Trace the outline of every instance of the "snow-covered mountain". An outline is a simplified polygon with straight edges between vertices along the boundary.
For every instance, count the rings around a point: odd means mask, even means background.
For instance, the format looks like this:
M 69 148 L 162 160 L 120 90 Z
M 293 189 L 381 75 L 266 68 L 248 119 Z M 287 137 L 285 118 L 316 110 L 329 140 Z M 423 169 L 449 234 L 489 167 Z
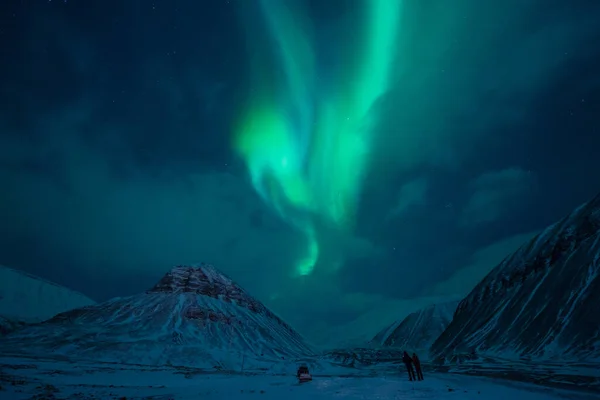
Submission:
M 457 307 L 459 301 L 453 301 L 440 304 L 434 304 L 410 314 L 400 321 L 396 322 L 382 330 L 372 339 L 371 344 L 387 347 L 399 348 L 404 350 L 415 351 L 426 356 L 431 345 L 446 328 L 450 322 Z
M 59 313 L 75 308 L 95 304 L 95 302 L 82 294 L 59 285 L 27 273 L 6 267 L 0 265 L 0 317 L 4 320 L 0 324 L 7 327 L 22 322 L 39 322 L 50 318 Z
M 296 357 L 311 356 L 315 353 L 298 333 L 229 278 L 209 265 L 175 267 L 151 289 L 145 293 L 133 296 L 113 299 L 97 305 L 89 306 L 62 313 L 45 322 L 24 328 L 5 337 L 2 346 L 28 353 L 60 353 L 74 357 L 104 361 L 146 364 L 165 364 L 239 369 L 243 362 L 254 365 L 258 362 L 281 362 Z
M 594 365 L 600 368 L 600 313 L 597 308 L 600 303 L 600 195 L 591 201 L 579 207 L 563 220 L 550 226 L 502 262 L 483 279 L 459 305 L 452 321 L 432 346 L 431 351 L 438 361 L 451 364 L 455 361 L 466 363 L 487 360 L 488 364 L 494 360 L 504 360 L 514 365 L 526 361 L 541 365 L 553 363 L 564 364 Z
M 368 343 L 369 345 L 376 346 L 383 346 L 387 338 L 395 331 L 398 326 L 402 323 L 403 319 L 398 320 L 394 321 L 390 324 L 378 332 Z

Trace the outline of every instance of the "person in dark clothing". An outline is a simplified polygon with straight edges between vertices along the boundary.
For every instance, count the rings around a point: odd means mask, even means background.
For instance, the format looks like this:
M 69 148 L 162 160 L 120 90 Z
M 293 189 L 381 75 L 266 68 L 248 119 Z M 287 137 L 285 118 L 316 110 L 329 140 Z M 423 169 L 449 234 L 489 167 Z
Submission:
M 402 360 L 406 367 L 408 372 L 409 377 L 409 381 L 412 381 L 416 379 L 415 377 L 415 373 L 413 367 L 413 361 L 412 359 L 406 351 L 404 351 Z
M 417 378 L 419 381 L 424 380 L 421 366 L 420 361 L 416 353 L 413 353 L 412 357 L 413 363 L 415 367 Z

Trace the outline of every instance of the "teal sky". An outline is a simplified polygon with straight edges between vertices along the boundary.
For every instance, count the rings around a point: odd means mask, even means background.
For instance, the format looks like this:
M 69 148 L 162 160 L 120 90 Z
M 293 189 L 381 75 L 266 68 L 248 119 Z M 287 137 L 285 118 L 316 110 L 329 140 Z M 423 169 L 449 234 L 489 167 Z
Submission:
M 174 264 L 206 261 L 222 269 L 311 340 L 323 344 L 367 335 L 420 306 L 466 294 L 498 261 L 535 233 L 596 194 L 600 186 L 599 143 L 600 74 L 593 66 L 600 62 L 600 4 L 584 1 L 509 0 L 497 4 L 472 0 L 442 1 L 344 0 L 244 1 L 164 1 L 144 5 L 117 1 L 51 2 L 26 6 L 13 1 L 0 22 L 3 60 L 0 90 L 0 219 L 0 262 L 57 281 L 99 300 L 144 291 Z

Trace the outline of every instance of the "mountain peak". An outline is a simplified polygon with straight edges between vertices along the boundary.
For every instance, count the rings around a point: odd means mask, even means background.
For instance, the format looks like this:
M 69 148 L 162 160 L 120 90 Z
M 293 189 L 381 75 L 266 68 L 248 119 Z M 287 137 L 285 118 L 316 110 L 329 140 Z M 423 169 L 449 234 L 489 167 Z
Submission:
M 147 292 L 152 293 L 162 292 L 163 293 L 183 293 L 190 292 L 215 297 L 219 294 L 223 294 L 228 291 L 227 288 L 238 287 L 231 279 L 211 265 L 203 263 L 199 265 L 181 265 L 174 267 L 152 288 Z
M 18 348 L 25 353 L 43 351 L 59 351 L 75 357 L 114 362 L 134 362 L 144 364 L 164 364 L 168 362 L 178 365 L 227 368 L 239 369 L 241 363 L 248 361 L 246 355 L 258 364 L 278 362 L 290 357 L 294 358 L 314 355 L 314 351 L 296 331 L 224 274 L 209 264 L 195 265 L 181 265 L 173 268 L 149 291 L 132 296 L 115 298 L 99 304 L 64 312 L 44 322 L 29 326 L 3 337 L 0 352 L 8 348 Z M 37 346 L 29 345 L 33 340 Z
M 254 313 L 267 314 L 271 317 L 278 318 L 261 303 L 251 296 L 242 288 L 230 278 L 210 264 L 203 263 L 198 265 L 180 265 L 173 268 L 152 288 L 145 293 L 151 294 L 155 293 L 176 294 L 191 293 L 205 296 L 224 301 L 227 303 L 234 303 L 238 306 L 246 308 Z

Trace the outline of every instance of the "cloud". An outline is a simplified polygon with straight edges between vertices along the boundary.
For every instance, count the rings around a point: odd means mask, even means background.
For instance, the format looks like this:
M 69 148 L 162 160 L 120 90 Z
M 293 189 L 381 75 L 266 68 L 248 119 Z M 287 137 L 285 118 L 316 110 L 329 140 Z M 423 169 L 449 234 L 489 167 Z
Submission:
M 87 110 L 73 106 L 59 117 L 53 117 L 40 124 L 45 130 L 44 140 L 37 140 L 33 143 L 2 136 L 0 143 L 0 181 L 4 182 L 0 218 L 5 222 L 0 228 L 1 254 L 23 268 L 20 259 L 27 259 L 26 251 L 37 251 L 40 260 L 44 259 L 74 263 L 71 267 L 87 275 L 87 288 L 102 296 L 116 292 L 92 287 L 93 278 L 104 275 L 117 276 L 125 270 L 133 274 L 159 276 L 174 264 L 203 261 L 212 262 L 256 293 L 267 292 L 289 273 L 292 265 L 285 262 L 298 251 L 298 235 L 283 225 L 266 209 L 245 180 L 227 171 L 188 171 L 177 176 L 167 173 L 163 176 L 150 175 L 132 165 L 132 172 L 125 175 L 115 172 L 106 156 L 80 141 L 77 130 L 80 118 L 85 119 Z M 20 249 L 11 246 L 23 239 L 39 248 Z M 145 290 L 135 282 L 131 285 L 121 284 L 119 291 Z M 257 270 L 272 271 L 259 280 L 254 279 Z M 51 270 L 38 268 L 41 275 L 51 275 Z M 273 257 L 273 249 L 277 249 L 278 258 Z
M 530 171 L 526 171 L 516 167 L 513 167 L 502 170 L 483 173 L 472 182 L 471 186 L 473 193 L 470 197 L 462 212 L 462 222 L 466 225 L 472 225 L 488 223 L 495 221 L 506 213 L 513 213 L 517 211 L 527 203 L 527 196 L 532 193 L 535 180 L 534 174 Z
M 288 322 L 299 330 L 315 344 L 325 348 L 339 346 L 343 344 L 360 345 L 371 338 L 380 328 L 394 320 L 402 318 L 410 313 L 428 305 L 453 299 L 448 296 L 432 296 L 398 299 L 382 293 L 362 291 L 360 287 L 352 289 L 340 284 L 340 275 L 350 274 L 354 271 L 339 270 L 334 272 L 316 268 L 315 274 L 298 279 L 283 282 L 278 293 L 268 299 L 266 305 L 280 315 L 285 315 Z M 400 289 L 404 282 L 400 282 L 394 277 L 388 278 L 396 282 L 396 288 Z M 375 275 L 381 272 L 372 268 L 371 273 Z
M 400 320 L 409 314 L 432 304 L 437 304 L 454 300 L 460 300 L 496 266 L 505 258 L 538 233 L 537 231 L 518 234 L 505 238 L 474 252 L 471 256 L 467 265 L 462 268 L 457 268 L 449 277 L 430 286 L 428 290 L 419 296 L 403 299 L 391 298 L 384 295 L 374 293 L 370 294 L 364 293 L 353 295 L 353 300 L 361 302 L 364 306 L 358 317 L 336 326 L 323 322 L 312 326 L 309 334 L 317 343 L 326 347 L 363 345 L 384 327 L 395 321 Z M 338 295 L 344 297 L 343 292 Z
M 432 296 L 465 296 L 494 268 L 506 257 L 514 252 L 539 232 L 536 231 L 518 234 L 503 239 L 490 245 L 480 249 L 473 253 L 468 264 L 462 268 L 457 269 L 450 277 L 433 285 L 429 291 Z
M 424 178 L 420 178 L 408 182 L 402 185 L 397 195 L 397 200 L 395 205 L 389 212 L 386 219 L 393 219 L 400 216 L 414 205 L 421 205 L 425 202 L 428 186 L 427 182 Z
M 333 326 L 325 321 L 320 321 L 312 326 L 309 332 L 315 343 L 326 348 L 363 346 L 376 335 L 379 331 L 393 322 L 402 319 L 411 313 L 428 306 L 459 299 L 451 296 L 431 296 L 400 300 L 372 294 L 362 297 L 369 308 L 357 317 L 345 323 Z
M 371 309 L 378 297 L 354 291 L 344 291 L 339 284 L 340 268 L 319 268 L 313 276 L 302 279 L 295 277 L 294 262 L 304 249 L 301 235 L 291 229 L 264 205 L 241 172 L 215 169 L 164 170 L 162 174 L 150 173 L 128 156 L 128 146 L 115 142 L 115 148 L 120 148 L 118 165 L 129 158 L 125 173 L 106 152 L 106 147 L 93 147 L 79 135 L 79 128 L 93 118 L 93 106 L 82 102 L 53 112 L 51 116 L 40 116 L 36 140 L 29 141 L 14 135 L 0 136 L 0 175 L 5 195 L 0 198 L 0 217 L 5 223 L 0 226 L 0 262 L 24 269 L 81 291 L 97 299 L 137 293 L 147 289 L 173 265 L 205 261 L 212 263 L 308 336 L 312 335 L 315 319 L 342 324 Z M 323 262 L 327 262 L 329 253 L 343 252 L 350 260 L 367 258 L 378 251 L 369 240 L 323 227 L 320 231 L 326 244 Z M 122 131 L 126 126 L 116 126 L 113 131 Z
M 598 12 L 598 4 L 587 7 L 553 4 L 549 6 L 540 0 L 507 0 L 501 4 L 467 0 L 457 3 L 405 2 L 401 36 L 397 39 L 399 54 L 395 84 L 381 100 L 376 110 L 381 117 L 372 164 L 374 179 L 384 179 L 416 168 L 431 167 L 455 170 L 469 161 L 488 153 L 491 157 L 497 150 L 498 144 L 510 142 L 523 135 L 522 122 L 531 115 L 533 104 L 541 95 L 541 91 L 568 71 L 574 58 L 588 53 L 598 31 L 594 15 Z

